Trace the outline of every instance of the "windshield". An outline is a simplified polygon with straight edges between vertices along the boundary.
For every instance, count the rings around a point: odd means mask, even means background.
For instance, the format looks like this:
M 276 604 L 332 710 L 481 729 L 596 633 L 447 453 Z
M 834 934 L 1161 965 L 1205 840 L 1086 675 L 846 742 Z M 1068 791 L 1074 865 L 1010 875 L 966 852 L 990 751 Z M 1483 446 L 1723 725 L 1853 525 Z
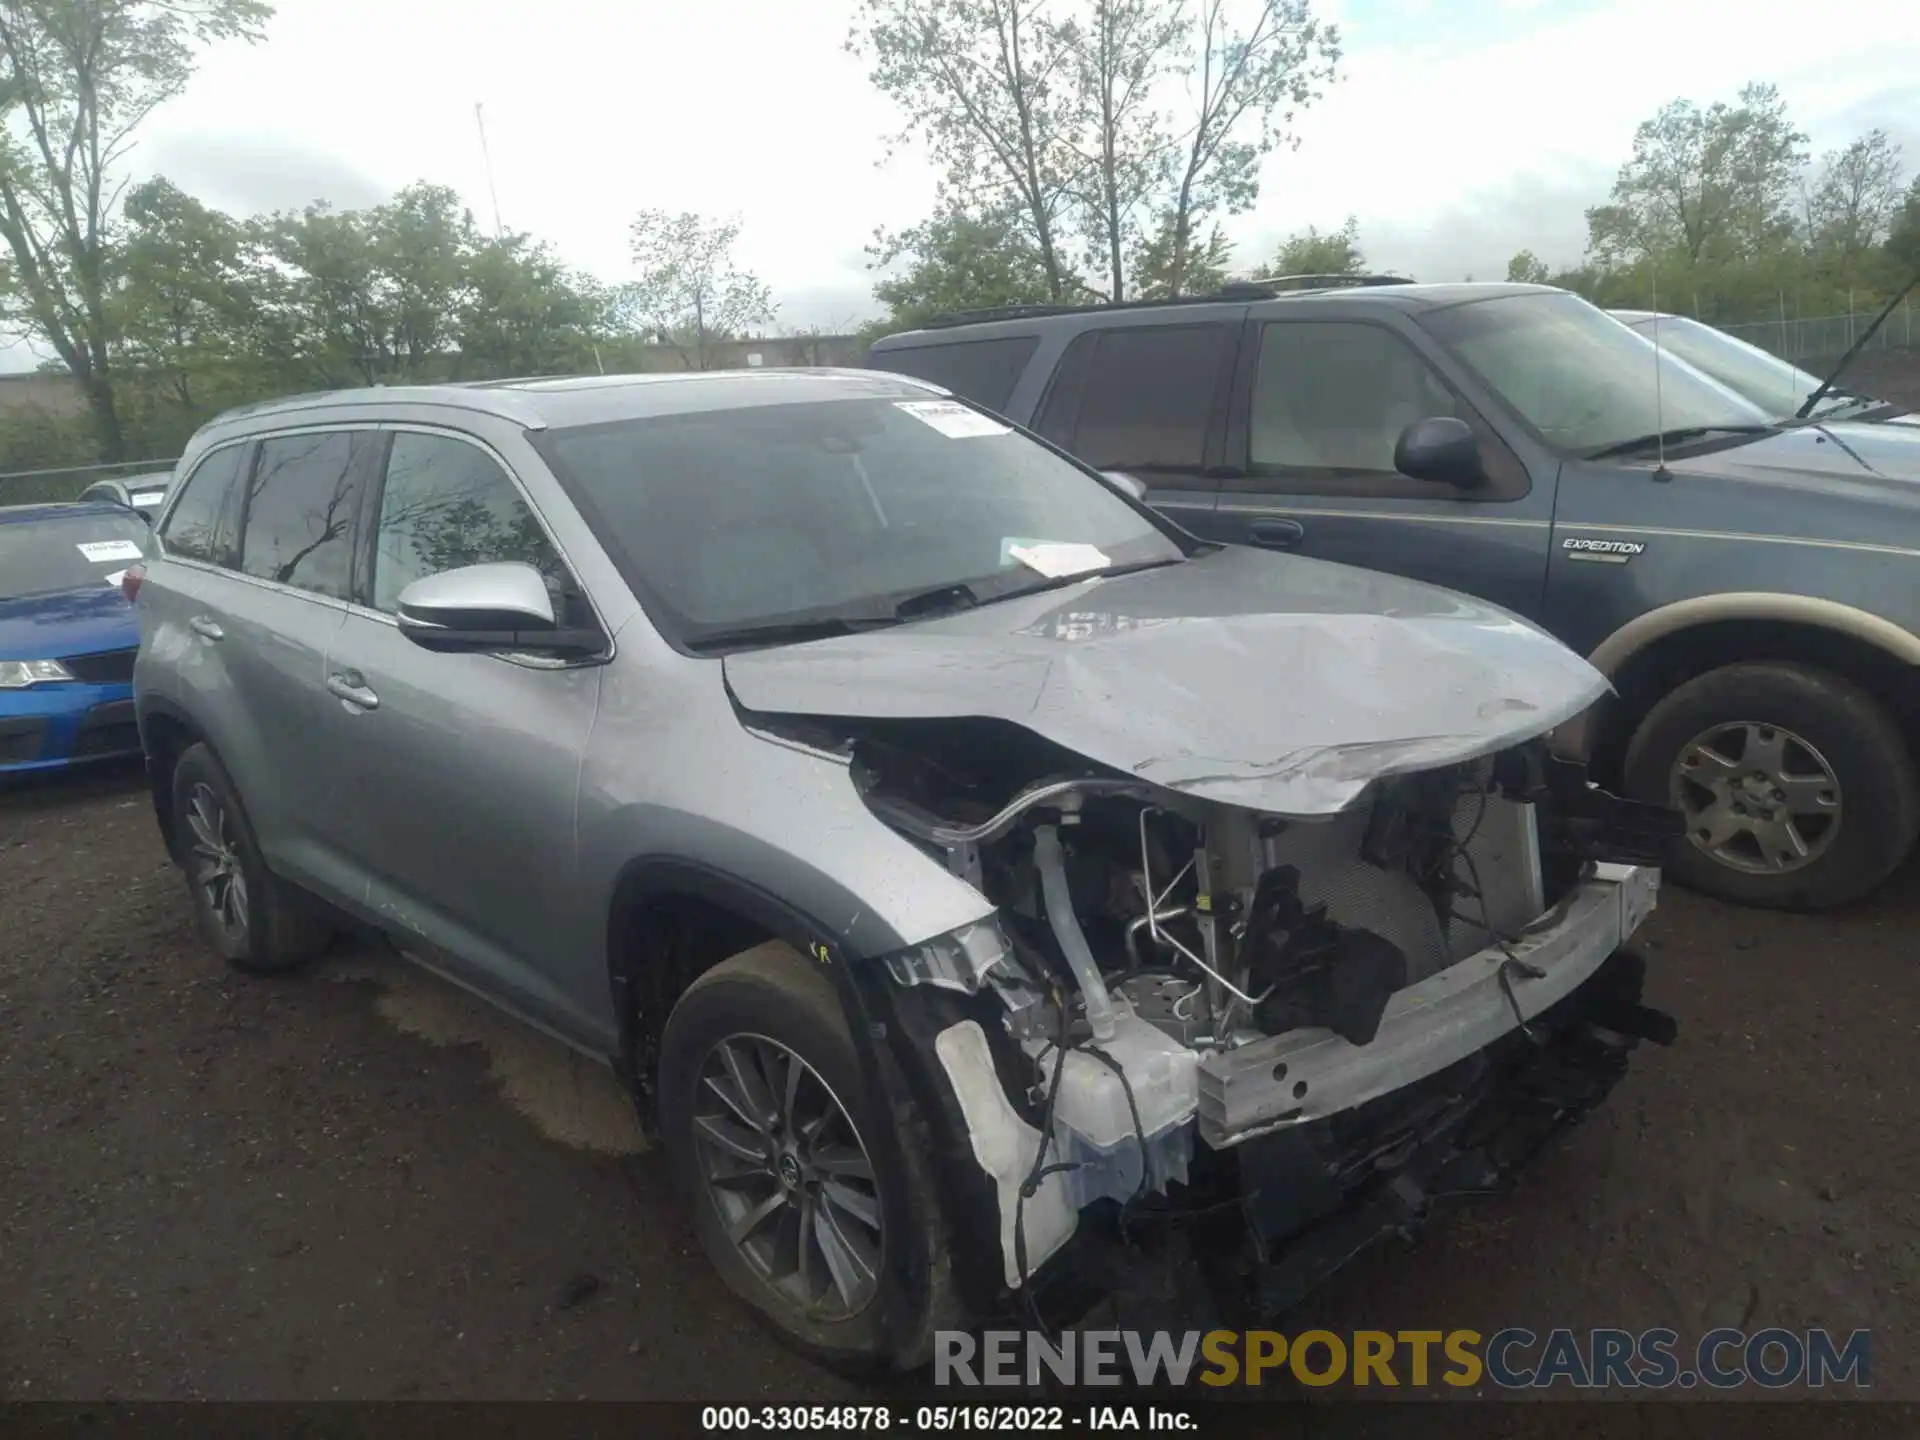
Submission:
M 152 545 L 150 527 L 134 516 L 102 510 L 100 514 L 68 514 L 46 519 L 0 522 L 0 600 L 117 584 L 120 573 L 149 553 Z
M 1574 294 L 1530 292 L 1429 311 L 1421 323 L 1474 370 L 1550 444 L 1573 453 L 1600 451 L 1663 432 L 1696 429 L 1751 429 L 1770 425 L 1770 414 L 1672 354 L 1657 351 L 1644 336 Z
M 551 464 L 653 612 L 692 645 L 703 637 L 824 617 L 891 619 L 900 599 L 963 586 L 954 603 L 984 602 L 1083 572 L 1180 560 L 1186 551 L 1103 483 L 1002 423 L 954 400 L 854 399 L 688 413 L 548 432 L 539 441 Z
M 1822 379 L 1770 353 L 1701 322 L 1683 317 L 1658 317 L 1658 343 L 1663 350 L 1669 350 L 1779 419 L 1792 418 Z M 1630 322 L 1635 330 L 1652 340 L 1655 317 L 1646 317 Z M 1849 397 L 1829 393 L 1820 410 L 1850 403 Z

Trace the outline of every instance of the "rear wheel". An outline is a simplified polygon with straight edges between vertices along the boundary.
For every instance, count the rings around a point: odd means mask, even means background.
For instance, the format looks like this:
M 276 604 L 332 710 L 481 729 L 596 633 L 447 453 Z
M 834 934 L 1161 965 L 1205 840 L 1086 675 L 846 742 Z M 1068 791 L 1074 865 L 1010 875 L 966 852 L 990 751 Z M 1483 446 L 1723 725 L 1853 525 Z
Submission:
M 841 1369 L 914 1368 L 930 1358 L 934 1330 L 961 1324 L 952 1291 L 945 1230 L 925 1159 L 929 1148 L 913 1116 L 868 1093 L 839 999 L 817 966 L 783 943 L 769 942 L 721 963 L 690 986 L 669 1017 L 660 1051 L 659 1124 L 704 1249 L 727 1285 L 798 1348 Z M 897 1130 L 899 1163 L 884 1140 L 888 1126 Z
M 236 788 L 206 744 L 194 744 L 180 756 L 172 776 L 172 817 L 178 831 L 178 846 L 201 931 L 230 964 L 244 971 L 265 974 L 292 970 L 321 954 L 333 936 L 317 905 L 267 869 Z
M 1902 735 L 1883 707 L 1858 685 L 1827 672 L 1785 663 L 1743 663 L 1717 669 L 1678 687 L 1652 709 L 1630 742 L 1625 764 L 1627 787 L 1634 797 L 1672 805 L 1684 815 L 1688 831 L 1669 857 L 1669 872 L 1689 887 L 1739 904 L 1817 910 L 1856 900 L 1877 887 L 1907 854 L 1920 827 L 1920 783 Z

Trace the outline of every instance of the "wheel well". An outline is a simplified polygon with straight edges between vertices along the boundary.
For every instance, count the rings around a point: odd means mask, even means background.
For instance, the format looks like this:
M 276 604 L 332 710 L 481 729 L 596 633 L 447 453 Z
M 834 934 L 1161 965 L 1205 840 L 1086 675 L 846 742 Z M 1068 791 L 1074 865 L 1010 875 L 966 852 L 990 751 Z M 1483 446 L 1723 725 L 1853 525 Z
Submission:
M 1603 784 L 1618 785 L 1626 749 L 1635 730 L 1659 701 L 1678 686 L 1712 670 L 1731 664 L 1769 661 L 1799 664 L 1836 674 L 1861 686 L 1885 705 L 1909 743 L 1920 728 L 1920 671 L 1865 640 L 1819 626 L 1773 620 L 1727 620 L 1703 624 L 1666 635 L 1633 654 L 1612 677 L 1618 699 L 1609 705 L 1593 754 L 1593 769 Z
M 190 724 L 168 712 L 158 711 L 147 714 L 142 721 L 142 741 L 145 754 L 145 766 L 156 817 L 169 855 L 178 860 L 172 800 L 172 779 L 178 760 L 185 751 L 203 738 Z
M 666 1021 L 678 999 L 700 975 L 731 956 L 770 939 L 785 938 L 776 929 L 725 900 L 680 889 L 658 890 L 637 879 L 623 882 L 613 904 L 608 933 L 610 976 L 621 1029 L 623 1068 L 630 1083 L 648 1100 L 653 1095 L 659 1047 Z

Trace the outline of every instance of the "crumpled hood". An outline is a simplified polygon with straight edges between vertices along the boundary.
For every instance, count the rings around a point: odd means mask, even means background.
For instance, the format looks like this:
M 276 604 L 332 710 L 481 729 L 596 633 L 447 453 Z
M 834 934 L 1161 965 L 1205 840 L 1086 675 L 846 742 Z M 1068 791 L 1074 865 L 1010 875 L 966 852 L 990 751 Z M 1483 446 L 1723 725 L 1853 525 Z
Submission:
M 1171 567 L 1106 578 L 869 634 L 729 655 L 723 665 L 733 696 L 750 712 L 873 719 L 995 718 L 1019 725 L 1099 763 L 1174 791 L 1275 814 L 1307 816 L 1344 810 L 1377 778 L 1476 758 L 1545 732 L 1584 710 L 1610 688 L 1598 671 L 1545 633 L 1499 607 L 1409 580 L 1331 563 L 1229 547 Z

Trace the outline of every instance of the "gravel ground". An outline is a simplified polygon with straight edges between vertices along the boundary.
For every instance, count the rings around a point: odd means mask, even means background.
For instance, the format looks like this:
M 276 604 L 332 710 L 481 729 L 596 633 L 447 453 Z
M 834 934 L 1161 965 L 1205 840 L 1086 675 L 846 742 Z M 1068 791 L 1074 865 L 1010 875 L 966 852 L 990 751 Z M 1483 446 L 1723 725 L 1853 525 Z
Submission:
M 828 1400 L 858 1395 L 775 1345 L 713 1280 L 607 1074 L 398 962 L 346 954 L 299 978 L 258 982 L 229 973 L 195 936 L 182 883 L 165 860 L 137 772 L 121 769 L 0 795 L 0 1398 L 663 1398 Z M 1378 1250 L 1344 1274 L 1287 1327 L 1670 1326 L 1689 1337 L 1712 1325 L 1873 1327 L 1877 1395 L 1920 1400 L 1920 1367 L 1905 1342 L 1920 1331 L 1920 1167 L 1913 1150 L 1920 1001 L 1911 936 L 1920 913 L 1920 872 L 1909 872 L 1875 902 L 1832 918 L 1762 916 L 1669 891 L 1646 935 L 1654 1001 L 1681 1018 L 1679 1045 L 1646 1053 L 1607 1109 L 1533 1170 L 1516 1193 L 1455 1208 L 1416 1246 Z

